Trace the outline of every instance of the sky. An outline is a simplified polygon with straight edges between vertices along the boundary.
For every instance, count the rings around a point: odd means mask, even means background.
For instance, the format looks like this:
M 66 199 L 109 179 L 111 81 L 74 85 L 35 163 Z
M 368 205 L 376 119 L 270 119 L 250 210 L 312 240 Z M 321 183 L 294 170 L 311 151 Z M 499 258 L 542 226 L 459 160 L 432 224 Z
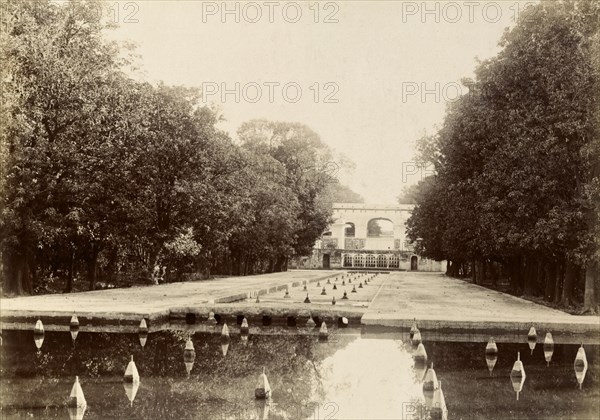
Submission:
M 463 77 L 472 77 L 478 59 L 492 58 L 499 50 L 498 44 L 503 32 L 531 2 L 508 1 L 486 2 L 388 1 L 300 2 L 259 1 L 255 2 L 171 1 L 109 1 L 111 17 L 120 27 L 110 36 L 136 43 L 145 80 L 156 83 L 202 87 L 204 94 L 203 102 L 219 107 L 225 119 L 219 126 L 236 138 L 236 131 L 242 122 L 257 118 L 304 123 L 319 134 L 323 142 L 355 163 L 353 170 L 341 169 L 340 181 L 362 195 L 368 203 L 394 203 L 404 187 L 427 175 L 429 169 L 417 169 L 414 163 L 415 141 L 425 134 L 433 134 L 443 121 L 446 104 L 467 90 L 459 83 Z

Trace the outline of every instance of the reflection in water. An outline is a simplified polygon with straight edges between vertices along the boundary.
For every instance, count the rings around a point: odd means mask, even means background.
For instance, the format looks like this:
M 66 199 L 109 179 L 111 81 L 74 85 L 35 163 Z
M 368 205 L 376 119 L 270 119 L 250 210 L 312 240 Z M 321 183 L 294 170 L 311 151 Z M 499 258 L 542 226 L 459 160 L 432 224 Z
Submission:
M 422 402 L 422 385 L 413 379 L 410 374 L 413 363 L 411 355 L 400 342 L 382 339 L 355 339 L 323 361 L 314 388 L 313 395 L 320 395 L 311 399 L 323 402 L 301 418 L 371 419 L 392 418 L 411 418 L 407 414 Z
M 164 331 L 150 334 L 145 350 L 140 349 L 137 334 L 123 334 L 80 332 L 76 347 L 72 346 L 69 332 L 46 332 L 43 353 L 39 354 L 31 344 L 33 331 L 4 331 L 0 374 L 2 382 L 0 405 L 4 418 L 60 418 L 66 415 L 66 397 L 73 384 L 73 377 L 79 375 L 88 405 L 84 415 L 90 419 L 110 418 L 153 419 L 233 419 L 336 418 L 340 419 L 429 418 L 434 404 L 434 393 L 428 394 L 434 367 L 426 371 L 426 363 L 415 367 L 411 343 L 360 334 L 360 330 L 329 328 L 329 341 L 318 341 L 318 330 L 292 335 L 286 327 L 259 328 L 245 340 L 233 332 L 227 357 L 222 357 L 221 325 L 211 333 L 193 333 L 194 328 L 182 325 L 180 331 Z M 527 344 L 502 342 L 502 337 L 496 337 L 499 353 L 493 377 L 489 377 L 488 368 L 483 364 L 481 352 L 485 342 L 468 343 L 427 340 L 427 361 L 435 360 L 435 377 L 444 384 L 443 397 L 449 417 L 467 419 L 498 418 L 596 418 L 600 399 L 598 359 L 598 346 L 585 346 L 588 369 L 586 387 L 580 390 L 573 373 L 574 361 L 579 345 L 555 344 L 552 363 L 548 368 L 541 351 L 530 355 Z M 528 391 L 522 394 L 523 383 L 518 382 L 519 403 L 506 385 L 514 360 L 509 356 L 521 351 L 519 357 L 527 371 Z M 257 366 L 266 368 L 272 392 L 269 405 L 254 398 L 259 372 Z M 181 355 L 191 338 L 196 356 L 189 374 L 181 368 Z M 122 361 L 129 360 L 130 354 L 134 357 L 138 381 L 124 382 Z M 143 397 L 137 398 L 140 373 L 144 373 Z M 130 405 L 125 403 L 119 381 L 123 384 Z M 36 413 L 32 407 L 41 407 Z
M 423 343 L 419 343 L 415 351 L 413 356 L 415 363 L 415 365 L 425 365 L 427 360 L 427 353 L 426 351 Z
M 68 407 L 68 411 L 70 420 L 82 420 L 85 414 L 87 407 L 82 407 L 76 406 L 78 407 Z
M 415 346 L 419 345 L 422 341 L 422 339 L 420 331 L 417 329 L 416 329 L 413 334 L 412 339 L 411 338 L 413 346 Z
M 438 378 L 437 380 L 437 375 L 433 367 L 433 363 L 431 363 L 431 367 L 427 371 L 424 378 L 423 387 L 423 394 L 425 399 L 425 403 L 428 408 L 432 408 L 434 403 L 434 392 L 438 389 L 439 385 Z
M 149 332 L 146 321 L 145 319 L 142 319 L 139 326 L 138 332 L 140 344 L 142 348 L 144 348 L 146 344 L 148 336 L 148 332 Z
M 267 420 L 269 417 L 271 406 L 271 402 L 268 400 L 258 400 L 255 402 L 256 414 L 256 418 L 262 420 Z
M 411 327 L 409 334 L 410 339 L 412 340 L 414 336 L 414 335 L 418 330 L 417 324 L 416 322 L 416 318 L 415 318 Z
M 537 335 L 536 330 L 534 326 L 531 326 L 531 327 L 528 333 L 528 342 L 531 353 L 532 355 L 536 346 L 537 340 Z
M 74 345 L 78 334 L 79 332 L 79 323 L 78 318 L 76 314 L 74 314 L 71 319 L 70 322 L 70 332 L 73 344 Z
M 139 381 L 134 381 L 136 382 L 124 382 L 123 384 L 125 391 L 127 397 L 130 402 L 130 406 L 133 406 L 133 402 L 135 398 L 138 391 L 140 385 Z
M 265 369 L 263 367 L 263 372 L 259 375 L 257 383 L 255 390 L 255 399 L 271 399 L 271 389 L 270 384 L 267 377 L 265 373 Z
M 447 420 L 448 416 L 448 412 L 443 391 L 442 389 L 442 385 L 441 381 L 439 381 L 437 389 L 434 390 L 433 405 L 430 412 L 432 420 Z
M 225 342 L 225 341 L 229 341 L 230 337 L 229 329 L 226 323 L 224 323 L 222 328 L 221 335 L 221 340 Z
M 547 331 L 544 341 L 543 345 L 544 357 L 548 367 L 552 358 L 552 356 L 554 352 L 554 341 L 551 333 Z
M 76 376 L 69 398 L 68 406 L 69 410 L 69 415 L 71 419 L 82 419 L 85 413 L 87 407 L 87 403 L 80 385 L 78 376 Z
M 227 355 L 229 347 L 230 339 L 230 334 L 229 329 L 227 325 L 227 323 L 224 323 L 222 328 L 221 335 L 221 347 L 223 358 Z
M 193 343 L 191 339 L 192 338 L 188 338 L 185 345 L 184 354 L 184 362 L 187 374 L 189 376 L 193 367 L 196 355 Z
M 520 352 L 517 352 L 517 361 L 515 361 L 512 369 L 510 375 L 511 382 L 513 387 L 513 389 L 516 393 L 516 398 L 518 402 L 519 399 L 519 393 L 522 391 L 526 376 L 523 364 L 520 358 Z
M 587 371 L 588 367 L 588 363 L 585 351 L 582 344 L 578 350 L 574 363 L 574 367 L 577 380 L 580 389 L 582 388 L 582 384 L 585 378 Z
M 327 340 L 328 336 L 328 330 L 325 322 L 323 321 L 320 328 L 319 333 L 319 339 L 322 340 Z
M 414 372 L 416 382 L 421 382 L 424 378 L 426 373 L 427 367 L 427 354 L 423 343 L 419 343 L 416 347 L 412 344 L 412 355 L 414 362 L 413 370 Z
M 123 380 L 124 389 L 131 406 L 133 406 L 133 402 L 137 393 L 139 387 L 140 377 L 132 355 L 129 363 L 126 369 Z
M 227 356 L 228 351 L 230 343 L 228 342 L 230 341 L 223 341 L 221 344 L 221 349 L 223 357 Z
M 486 362 L 489 372 L 490 376 L 492 376 L 493 370 L 497 362 L 498 356 L 498 349 L 494 338 L 490 337 L 486 346 L 485 352 Z
M 45 334 L 44 333 L 44 327 L 42 321 L 38 319 L 34 327 L 34 341 L 38 351 L 41 349 L 44 339 Z
M 242 321 L 240 329 L 240 333 L 243 335 L 248 335 L 249 333 L 249 325 L 247 320 L 245 316 Z
M 123 379 L 126 383 L 138 382 L 140 381 L 140 377 L 132 355 L 131 359 L 126 368 Z
M 427 369 L 425 364 L 417 363 L 415 362 L 413 369 L 414 373 L 415 381 L 420 383 L 423 380 L 426 373 L 426 369 Z

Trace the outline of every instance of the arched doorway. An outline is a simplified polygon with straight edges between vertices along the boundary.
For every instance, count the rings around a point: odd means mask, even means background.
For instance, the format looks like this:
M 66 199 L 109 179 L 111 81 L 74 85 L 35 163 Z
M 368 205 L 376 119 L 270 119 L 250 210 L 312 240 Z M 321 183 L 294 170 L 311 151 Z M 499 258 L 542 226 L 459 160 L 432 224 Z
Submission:
M 418 271 L 418 257 L 416 256 L 412 256 L 411 259 L 411 271 Z
M 323 257 L 323 268 L 325 269 L 329 269 L 330 267 L 330 255 L 328 254 L 324 254 Z

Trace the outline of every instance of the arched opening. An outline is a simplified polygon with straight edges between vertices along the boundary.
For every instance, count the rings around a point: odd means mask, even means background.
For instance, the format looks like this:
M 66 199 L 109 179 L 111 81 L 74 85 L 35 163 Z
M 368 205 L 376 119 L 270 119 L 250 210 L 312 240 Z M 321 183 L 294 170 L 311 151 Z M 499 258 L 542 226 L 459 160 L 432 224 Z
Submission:
M 332 236 L 332 232 L 331 231 L 327 231 L 323 233 L 322 236 L 325 237 L 330 237 Z
M 418 257 L 416 256 L 412 256 L 411 259 L 411 271 L 418 271 Z
M 323 257 L 323 268 L 325 269 L 329 269 L 330 267 L 330 255 L 328 254 L 324 254 Z
M 351 222 L 347 222 L 345 225 L 345 237 L 355 237 L 355 224 Z
M 367 225 L 367 237 L 393 237 L 394 233 L 394 226 L 392 221 L 388 219 L 382 218 L 370 219 Z

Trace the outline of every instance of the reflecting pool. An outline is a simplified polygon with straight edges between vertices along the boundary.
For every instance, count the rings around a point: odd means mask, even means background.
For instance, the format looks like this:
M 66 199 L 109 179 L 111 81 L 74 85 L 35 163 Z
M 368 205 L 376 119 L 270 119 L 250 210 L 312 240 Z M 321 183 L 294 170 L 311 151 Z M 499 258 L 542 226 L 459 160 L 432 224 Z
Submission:
M 34 331 L 2 331 L 0 418 L 173 419 L 410 419 L 447 418 L 477 419 L 526 418 L 536 419 L 557 418 L 597 419 L 600 400 L 598 360 L 599 346 L 570 344 L 543 343 L 544 334 L 532 351 L 526 339 L 521 343 L 507 343 L 495 337 L 496 352 L 490 350 L 489 342 L 446 342 L 422 340 L 427 359 L 421 359 L 410 340 L 391 339 L 361 334 L 360 330 L 330 328 L 328 340 L 319 339 L 317 327 L 312 331 L 299 328 L 297 334 L 279 334 L 265 326 L 261 334 L 222 336 L 220 327 L 211 332 L 179 330 L 138 334 L 92 333 L 79 330 L 75 340 L 68 329 L 63 332 L 45 331 L 41 345 L 39 331 L 34 338 Z M 264 370 L 272 392 L 269 399 L 255 399 L 255 388 Z M 521 362 L 525 375 L 514 374 L 516 360 Z M 575 362 L 582 350 L 585 354 L 585 372 L 583 361 Z M 135 371 L 129 365 L 133 359 Z

